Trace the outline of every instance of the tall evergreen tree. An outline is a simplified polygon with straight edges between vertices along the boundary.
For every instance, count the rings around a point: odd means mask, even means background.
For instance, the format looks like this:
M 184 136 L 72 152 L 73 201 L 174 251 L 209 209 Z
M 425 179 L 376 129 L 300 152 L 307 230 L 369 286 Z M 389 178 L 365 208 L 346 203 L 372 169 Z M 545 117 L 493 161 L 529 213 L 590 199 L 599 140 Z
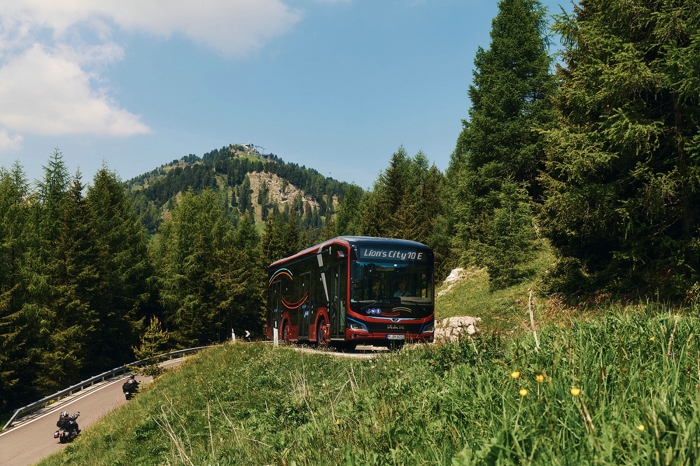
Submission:
M 336 236 L 351 235 L 357 235 L 360 229 L 361 209 L 361 205 L 363 193 L 361 188 L 351 183 L 348 187 L 336 214 Z
M 285 257 L 296 254 L 302 247 L 301 235 L 300 235 L 298 218 L 295 209 L 290 212 L 289 224 L 287 224 L 283 242 L 285 246 L 283 253 Z
M 561 291 L 573 291 L 587 288 L 650 292 L 658 290 L 669 296 L 682 296 L 689 285 L 700 280 L 700 245 L 696 239 L 700 221 L 700 60 L 700 9 L 697 2 L 677 2 L 665 0 L 633 0 L 622 2 L 588 0 L 576 6 L 572 15 L 559 17 L 554 29 L 564 37 L 563 67 L 557 70 L 562 89 L 555 101 L 560 120 L 556 128 L 548 132 L 547 170 L 543 180 L 546 198 L 541 218 L 542 230 L 559 252 L 560 260 L 551 283 Z
M 538 170 L 542 167 L 544 140 L 539 131 L 548 127 L 554 118 L 550 100 L 556 85 L 550 71 L 551 59 L 548 53 L 547 28 L 544 8 L 538 0 L 500 0 L 498 13 L 492 23 L 490 49 L 479 48 L 475 60 L 474 80 L 468 91 L 472 106 L 469 111 L 469 120 L 465 120 L 448 172 L 448 182 L 452 191 L 453 221 L 457 235 L 455 246 L 463 251 L 463 261 L 482 261 L 487 249 L 494 246 L 494 216 L 497 209 L 508 208 L 500 203 L 505 184 L 515 183 L 526 190 L 535 201 L 539 201 L 541 189 L 537 180 Z
M 250 229 L 251 224 L 248 215 L 243 217 L 239 230 L 235 232 L 229 222 L 219 198 L 211 189 L 207 189 L 196 195 L 191 189 L 182 197 L 178 206 L 173 210 L 171 219 L 165 221 L 162 228 L 153 245 L 153 254 L 158 274 L 162 300 L 165 310 L 165 319 L 170 328 L 171 335 L 181 345 L 198 345 L 221 341 L 230 335 L 231 327 L 259 332 L 261 309 L 260 279 L 251 263 L 249 254 L 255 240 Z
M 90 227 L 95 239 L 95 266 L 98 278 L 95 284 L 91 307 L 96 313 L 96 327 L 92 333 L 93 337 L 89 343 L 90 364 L 92 371 L 128 361 L 133 357 L 132 347 L 136 346 L 144 317 L 143 304 L 149 297 L 147 282 L 152 273 L 147 251 L 145 232 L 140 224 L 123 185 L 115 173 L 103 168 L 96 173 L 85 197 L 91 221 Z
M 0 399 L 0 411 L 5 411 L 36 395 L 32 382 L 36 378 L 35 354 L 34 347 L 37 343 L 39 328 L 39 319 L 24 304 L 28 294 L 28 271 L 24 262 L 25 257 L 32 255 L 30 247 L 30 233 L 34 231 L 30 206 L 38 203 L 35 197 L 30 194 L 28 182 L 20 165 L 16 162 L 9 172 L 0 167 L 0 391 L 3 395 Z
M 88 336 L 95 328 L 97 317 L 91 307 L 97 281 L 95 240 L 91 225 L 90 213 L 83 197 L 83 186 L 79 170 L 69 187 L 58 223 L 58 236 L 53 244 L 53 254 L 46 268 L 49 277 L 51 289 L 51 301 L 45 304 L 52 318 L 51 331 L 47 337 L 47 345 L 41 355 L 39 376 L 37 382 L 43 389 L 49 391 L 64 387 L 79 378 L 81 369 L 89 359 L 87 344 Z
M 282 214 L 279 213 L 267 221 L 264 227 L 260 243 L 261 253 L 260 251 L 261 265 L 264 271 L 272 263 L 289 255 L 289 249 L 285 243 L 285 238 L 287 234 L 287 226 L 284 221 Z

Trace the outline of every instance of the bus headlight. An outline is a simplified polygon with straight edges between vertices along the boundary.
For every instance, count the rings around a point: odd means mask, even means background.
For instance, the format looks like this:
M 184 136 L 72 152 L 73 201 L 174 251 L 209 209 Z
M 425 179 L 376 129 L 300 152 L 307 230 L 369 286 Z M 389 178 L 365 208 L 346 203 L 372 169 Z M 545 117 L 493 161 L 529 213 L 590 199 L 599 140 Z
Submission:
M 348 322 L 350 330 L 357 331 L 363 331 L 368 332 L 366 325 L 360 322 L 353 319 L 348 319 Z

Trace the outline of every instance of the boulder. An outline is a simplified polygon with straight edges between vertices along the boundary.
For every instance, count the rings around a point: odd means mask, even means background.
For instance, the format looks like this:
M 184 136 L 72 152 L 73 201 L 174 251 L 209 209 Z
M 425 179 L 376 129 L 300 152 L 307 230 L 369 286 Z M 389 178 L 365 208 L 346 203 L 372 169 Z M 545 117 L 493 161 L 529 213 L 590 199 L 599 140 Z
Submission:
M 462 336 L 472 335 L 478 331 L 477 323 L 481 320 L 479 317 L 463 316 L 459 316 L 455 317 L 449 317 L 444 319 L 436 325 L 434 337 L 435 341 L 456 341 Z

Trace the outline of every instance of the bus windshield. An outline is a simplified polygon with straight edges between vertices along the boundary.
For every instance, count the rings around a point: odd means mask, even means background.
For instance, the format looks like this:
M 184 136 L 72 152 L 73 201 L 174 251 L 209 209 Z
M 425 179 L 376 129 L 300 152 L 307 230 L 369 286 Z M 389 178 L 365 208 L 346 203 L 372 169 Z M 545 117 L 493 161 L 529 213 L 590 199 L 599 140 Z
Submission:
M 412 302 L 424 304 L 432 303 L 432 268 L 423 263 L 362 262 L 353 260 L 351 271 L 351 300 L 355 302 L 378 301 L 391 301 Z

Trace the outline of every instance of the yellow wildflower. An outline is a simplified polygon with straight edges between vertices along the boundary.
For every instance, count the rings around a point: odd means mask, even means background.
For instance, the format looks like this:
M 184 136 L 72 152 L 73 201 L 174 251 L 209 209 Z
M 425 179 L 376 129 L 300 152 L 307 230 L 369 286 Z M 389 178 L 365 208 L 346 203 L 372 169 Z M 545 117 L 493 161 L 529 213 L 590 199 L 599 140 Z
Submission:
M 649 341 L 654 341 L 655 339 L 655 337 L 650 337 Z
M 522 396 L 520 397 L 525 397 L 527 395 L 528 391 L 525 389 L 521 389 L 519 392 L 519 394 Z
M 536 376 L 536 380 L 538 383 L 542 383 L 544 380 L 544 376 L 540 374 Z
M 644 431 L 645 429 L 644 425 L 641 424 L 637 426 L 637 429 L 641 431 Z
M 578 388 L 573 387 L 570 391 L 572 395 L 576 397 L 580 395 L 581 390 Z
M 510 376 L 514 379 L 516 379 L 520 377 L 520 372 L 516 371 L 515 371 L 510 374 Z

